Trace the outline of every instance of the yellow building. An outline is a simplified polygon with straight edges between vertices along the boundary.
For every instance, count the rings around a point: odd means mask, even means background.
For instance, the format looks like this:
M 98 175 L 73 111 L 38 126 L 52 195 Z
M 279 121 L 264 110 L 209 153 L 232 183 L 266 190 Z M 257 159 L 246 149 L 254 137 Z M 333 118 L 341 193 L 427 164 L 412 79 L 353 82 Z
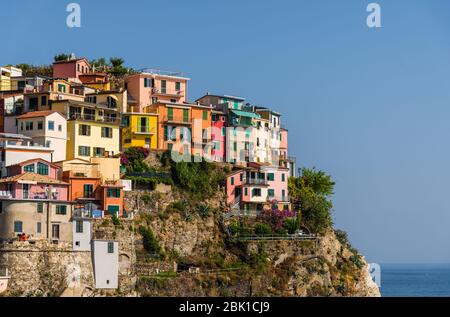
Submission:
M 151 149 L 157 149 L 158 131 L 157 127 L 158 121 L 158 114 L 148 113 L 122 113 L 122 148 L 125 149 L 131 147 L 143 147 Z
M 11 78 L 15 77 L 19 77 L 22 76 L 22 70 L 18 68 L 11 66 L 3 66 L 5 67 L 0 67 L 0 91 L 6 91 L 17 90 L 17 87 L 13 87 L 16 86 L 12 84 Z
M 117 103 L 106 105 L 100 103 L 84 102 L 79 102 L 70 100 L 64 101 L 56 101 L 52 103 L 52 109 L 62 113 L 67 117 L 67 131 L 68 135 L 66 157 L 67 161 L 75 158 L 88 159 L 91 157 L 106 157 L 116 155 L 120 153 L 120 123 L 119 104 Z

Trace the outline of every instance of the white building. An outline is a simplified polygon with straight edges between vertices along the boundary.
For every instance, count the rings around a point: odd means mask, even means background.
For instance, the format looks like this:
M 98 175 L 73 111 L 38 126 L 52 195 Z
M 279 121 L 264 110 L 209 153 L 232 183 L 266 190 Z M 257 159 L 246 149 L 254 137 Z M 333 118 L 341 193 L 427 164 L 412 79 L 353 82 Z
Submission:
M 73 251 L 91 251 L 91 220 L 83 217 L 79 217 L 76 213 L 76 209 L 74 213 L 75 213 L 72 224 L 73 226 Z
M 114 240 L 101 240 L 93 239 L 92 242 L 93 262 L 95 281 L 95 287 L 101 289 L 114 289 L 118 288 L 118 272 L 119 264 L 118 266 L 119 243 Z
M 52 162 L 64 161 L 66 158 L 67 130 L 67 120 L 63 115 L 55 111 L 36 111 L 34 112 L 30 112 L 17 117 L 17 133 L 20 133 L 32 138 L 33 142 L 43 145 L 53 150 L 53 155 Z
M 6 167 L 20 163 L 27 160 L 40 158 L 49 162 L 52 162 L 53 150 L 47 147 L 33 143 L 31 138 L 20 134 L 4 133 L 0 133 L 0 165 L 1 177 L 7 176 L 7 172 Z

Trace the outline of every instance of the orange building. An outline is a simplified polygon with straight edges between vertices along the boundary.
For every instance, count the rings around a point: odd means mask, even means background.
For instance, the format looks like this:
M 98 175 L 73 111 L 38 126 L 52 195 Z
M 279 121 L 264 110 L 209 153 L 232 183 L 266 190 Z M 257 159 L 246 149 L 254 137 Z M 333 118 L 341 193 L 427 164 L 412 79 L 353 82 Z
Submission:
M 178 103 L 158 102 L 145 108 L 147 113 L 155 113 L 159 115 L 158 128 L 158 149 L 174 151 L 188 155 L 208 155 L 209 158 L 211 154 L 211 107 L 198 104 L 184 103 Z
M 120 160 L 117 158 L 102 158 L 101 162 L 91 159 L 91 161 L 80 159 L 75 159 L 58 163 L 63 169 L 63 180 L 69 184 L 69 200 L 75 203 L 75 210 L 91 213 L 96 210 L 100 210 L 107 214 L 115 214 L 118 216 L 124 216 L 124 195 L 123 188 L 118 177 L 108 177 L 102 172 L 102 168 L 108 164 L 107 160 Z

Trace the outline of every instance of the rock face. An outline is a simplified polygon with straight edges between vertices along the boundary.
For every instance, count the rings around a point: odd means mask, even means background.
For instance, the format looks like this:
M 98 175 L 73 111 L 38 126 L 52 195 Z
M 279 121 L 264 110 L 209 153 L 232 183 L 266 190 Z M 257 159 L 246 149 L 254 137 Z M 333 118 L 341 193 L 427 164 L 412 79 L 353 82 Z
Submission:
M 95 237 L 119 240 L 119 290 L 104 292 L 95 289 L 91 252 L 73 252 L 71 244 L 62 243 L 55 245 L 43 241 L 32 244 L 25 242 L 17 242 L 0 246 L 0 266 L 6 266 L 10 273 L 9 295 L 18 296 L 208 296 L 381 296 L 378 288 L 371 279 L 366 261 L 345 241 L 340 239 L 332 229 L 316 241 L 264 241 L 240 242 L 229 240 L 222 224 L 223 193 L 218 193 L 217 197 L 206 202 L 211 208 L 207 214 L 201 214 L 195 210 L 183 211 L 171 209 L 171 204 L 182 199 L 179 193 L 173 192 L 167 187 L 162 187 L 152 192 L 134 191 L 126 196 L 130 210 L 140 210 L 134 220 L 114 225 L 110 220 L 96 220 L 93 225 Z M 141 235 L 138 229 L 142 226 L 149 228 L 161 247 L 161 254 L 155 257 L 145 250 Z

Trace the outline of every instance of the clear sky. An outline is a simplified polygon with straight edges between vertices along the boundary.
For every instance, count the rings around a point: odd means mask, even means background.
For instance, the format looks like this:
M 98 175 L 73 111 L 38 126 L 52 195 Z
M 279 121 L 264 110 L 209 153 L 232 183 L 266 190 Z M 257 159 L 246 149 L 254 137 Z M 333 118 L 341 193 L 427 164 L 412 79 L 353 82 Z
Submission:
M 446 0 L 404 0 L 376 1 L 382 6 L 382 29 L 369 29 L 366 25 L 366 6 L 373 0 L 283 1 L 243 0 L 100 1 L 78 1 L 82 10 L 82 28 L 67 29 L 65 7 L 71 1 L 55 0 L 26 0 L 21 1 L 1 1 L 3 32 L 0 57 L 0 64 L 18 63 L 49 64 L 55 54 L 64 52 L 92 58 L 116 56 L 123 57 L 127 65 L 135 68 L 152 67 L 180 71 L 192 78 L 189 96 L 192 101 L 207 91 L 246 97 L 249 102 L 269 106 L 283 113 L 290 135 L 290 150 L 301 166 L 315 166 L 330 173 L 336 181 L 335 209 L 334 214 L 336 226 L 347 231 L 353 244 L 372 262 L 450 262 L 450 2 Z

